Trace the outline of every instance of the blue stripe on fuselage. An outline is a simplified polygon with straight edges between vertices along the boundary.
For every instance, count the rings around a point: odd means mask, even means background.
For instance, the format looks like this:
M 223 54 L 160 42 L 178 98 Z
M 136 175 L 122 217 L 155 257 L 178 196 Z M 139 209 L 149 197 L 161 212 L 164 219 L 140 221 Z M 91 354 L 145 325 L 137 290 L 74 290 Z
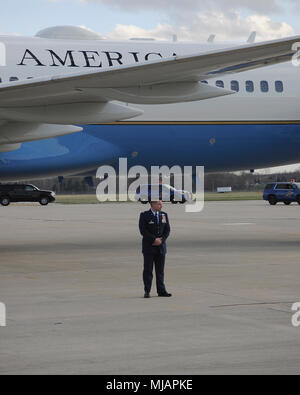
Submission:
M 130 124 L 96 125 L 84 126 L 84 132 L 36 142 L 24 143 L 20 150 L 7 153 L 0 153 L 0 180 L 42 177 L 83 173 L 93 170 L 103 164 L 113 164 L 117 167 L 119 157 L 128 157 L 128 166 L 141 165 L 148 167 L 155 165 L 205 166 L 206 171 L 227 171 L 268 167 L 300 162 L 300 124 L 227 124 Z

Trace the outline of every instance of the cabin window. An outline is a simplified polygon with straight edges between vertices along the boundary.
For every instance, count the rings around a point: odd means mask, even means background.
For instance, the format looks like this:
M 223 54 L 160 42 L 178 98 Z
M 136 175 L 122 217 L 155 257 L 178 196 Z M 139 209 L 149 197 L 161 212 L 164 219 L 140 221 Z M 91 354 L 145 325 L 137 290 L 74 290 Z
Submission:
M 9 80 L 10 82 L 17 81 L 18 81 L 18 78 L 16 77 L 10 77 Z
M 240 85 L 238 81 L 231 81 L 231 90 L 236 91 L 234 92 L 239 92 L 240 88 Z
M 265 93 L 269 92 L 269 85 L 267 81 L 261 81 L 261 90 L 264 94 Z
M 239 82 L 235 80 L 233 81 L 231 81 L 231 90 L 238 92 L 239 92 Z
M 283 82 L 281 81 L 275 81 L 275 88 L 276 92 L 281 93 L 284 91 Z
M 201 83 L 208 84 L 208 81 L 204 80 L 202 81 L 201 82 Z
M 216 86 L 220 88 L 224 88 L 224 82 L 220 80 L 219 80 L 217 81 L 216 82 Z
M 253 81 L 248 80 L 247 82 L 246 80 L 246 91 L 250 93 L 253 93 L 254 91 L 254 85 Z

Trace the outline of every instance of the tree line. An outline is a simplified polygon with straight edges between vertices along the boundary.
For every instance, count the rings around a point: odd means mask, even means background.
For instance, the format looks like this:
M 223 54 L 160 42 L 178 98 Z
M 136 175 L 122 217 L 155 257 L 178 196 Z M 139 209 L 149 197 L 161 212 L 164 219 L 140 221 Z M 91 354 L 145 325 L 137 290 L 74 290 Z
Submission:
M 246 172 L 236 173 L 207 173 L 205 176 L 205 192 L 217 192 L 217 187 L 232 187 L 232 191 L 262 191 L 267 183 L 274 182 L 287 182 L 294 180 L 300 183 L 300 168 L 294 171 L 282 173 L 276 173 L 262 174 Z M 41 189 L 51 190 L 54 191 L 58 194 L 94 194 L 100 180 L 93 177 L 86 179 L 79 177 L 69 177 L 65 178 L 54 178 L 26 181 L 26 183 L 35 185 Z M 169 184 L 173 184 L 171 180 Z

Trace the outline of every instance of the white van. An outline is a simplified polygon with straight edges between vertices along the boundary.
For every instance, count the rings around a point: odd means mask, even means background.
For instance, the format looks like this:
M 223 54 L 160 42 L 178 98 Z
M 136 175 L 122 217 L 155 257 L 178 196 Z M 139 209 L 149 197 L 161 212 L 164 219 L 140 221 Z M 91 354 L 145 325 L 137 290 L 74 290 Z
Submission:
M 180 203 L 184 204 L 185 202 L 193 200 L 193 196 L 191 192 L 182 190 L 177 190 L 173 187 L 167 184 L 145 184 L 138 188 L 137 189 L 135 197 L 135 200 L 145 204 L 151 201 L 161 200 L 165 202 L 171 202 L 174 204 Z

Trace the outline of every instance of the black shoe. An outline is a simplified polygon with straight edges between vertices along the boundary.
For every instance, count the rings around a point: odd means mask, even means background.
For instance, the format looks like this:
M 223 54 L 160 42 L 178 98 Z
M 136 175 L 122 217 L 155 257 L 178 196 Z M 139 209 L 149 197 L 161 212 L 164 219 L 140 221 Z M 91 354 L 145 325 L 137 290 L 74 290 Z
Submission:
M 150 298 L 150 295 L 147 291 L 144 295 L 144 298 Z
M 165 292 L 163 293 L 159 293 L 158 296 L 161 297 L 171 297 L 172 295 L 172 294 Z

